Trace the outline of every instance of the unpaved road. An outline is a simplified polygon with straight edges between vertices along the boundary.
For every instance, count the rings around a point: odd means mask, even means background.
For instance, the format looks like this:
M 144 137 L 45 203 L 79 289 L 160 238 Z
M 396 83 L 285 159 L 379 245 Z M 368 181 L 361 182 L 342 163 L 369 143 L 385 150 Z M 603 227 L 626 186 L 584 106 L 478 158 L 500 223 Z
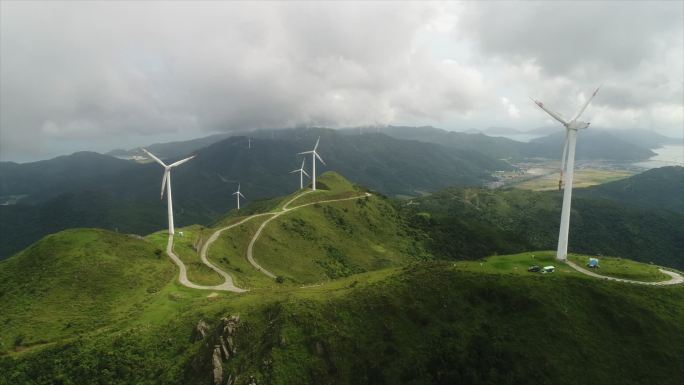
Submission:
M 666 281 L 647 282 L 643 281 L 638 281 L 606 276 L 595 273 L 584 268 L 576 264 L 569 260 L 567 260 L 566 263 L 577 271 L 586 275 L 601 279 L 635 284 L 644 285 L 657 286 L 672 285 L 684 283 L 684 278 L 681 274 L 663 269 L 659 269 L 659 271 L 671 277 L 671 279 Z
M 275 279 L 276 275 L 265 269 L 256 262 L 253 255 L 253 249 L 254 245 L 261 233 L 268 223 L 280 216 L 289 212 L 311 205 L 323 203 L 328 203 L 358 199 L 371 196 L 368 192 L 363 195 L 347 198 L 326 200 L 313 202 L 289 208 L 288 207 L 292 202 L 306 193 L 294 197 L 283 206 L 282 211 L 276 213 L 270 218 L 264 221 L 258 229 L 248 245 L 247 254 L 247 258 L 250 264 L 263 274 Z
M 203 263 L 216 272 L 224 278 L 223 284 L 213 286 L 199 285 L 188 280 L 187 275 L 187 269 L 184 263 L 173 251 L 173 235 L 169 235 L 166 252 L 169 256 L 179 268 L 179 282 L 183 285 L 190 288 L 204 290 L 227 291 L 239 293 L 249 291 L 238 287 L 233 282 L 232 276 L 209 261 L 207 254 L 210 246 L 225 231 L 242 224 L 254 218 L 264 216 L 273 216 L 263 222 L 255 234 L 250 241 L 248 248 L 247 257 L 248 261 L 258 270 L 270 277 L 275 278 L 276 276 L 263 268 L 253 259 L 253 246 L 257 239 L 268 222 L 285 213 L 304 207 L 315 204 L 336 202 L 357 199 L 372 195 L 368 193 L 364 195 L 354 197 L 319 201 L 305 204 L 291 208 L 287 207 L 294 201 L 304 195 L 313 192 L 310 190 L 297 195 L 283 205 L 281 211 L 264 213 L 252 215 L 245 218 L 240 221 L 215 231 L 210 237 L 202 246 L 200 252 L 200 257 Z

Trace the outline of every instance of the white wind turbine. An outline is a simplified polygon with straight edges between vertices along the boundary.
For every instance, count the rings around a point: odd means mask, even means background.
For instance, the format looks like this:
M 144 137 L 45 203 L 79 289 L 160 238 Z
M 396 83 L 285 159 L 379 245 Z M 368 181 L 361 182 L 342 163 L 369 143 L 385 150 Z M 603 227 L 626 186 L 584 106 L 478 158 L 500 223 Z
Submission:
M 290 173 L 294 173 L 299 172 L 300 174 L 300 189 L 304 188 L 303 187 L 303 175 L 305 175 L 308 177 L 310 177 L 308 173 L 304 170 L 305 159 L 303 159 L 302 162 L 300 169 L 297 169 L 290 172 Z
M 311 174 L 312 182 L 312 190 L 315 191 L 316 189 L 316 159 L 318 159 L 323 165 L 327 165 L 325 163 L 317 152 L 317 148 L 319 144 L 320 139 L 320 135 L 317 140 L 313 150 L 299 153 L 299 155 L 302 155 L 311 153 L 312 155 L 312 176 Z
M 587 129 L 591 123 L 587 122 L 577 121 L 580 117 L 599 90 L 599 86 L 588 99 L 573 119 L 568 122 L 559 114 L 547 108 L 542 102 L 532 99 L 536 104 L 556 120 L 563 124 L 566 129 L 566 137 L 563 152 L 561 166 L 561 178 L 564 189 L 558 245 L 556 258 L 559 260 L 566 260 L 567 256 L 569 227 L 573 179 L 574 175 L 574 163 L 577 134 L 579 129 Z
M 147 150 L 143 148 L 141 149 L 150 157 L 158 163 L 163 166 L 165 170 L 162 181 L 161 190 L 161 199 L 163 199 L 165 188 L 167 191 L 167 200 L 169 235 L 174 235 L 174 228 L 173 209 L 172 202 L 171 179 L 171 169 L 190 160 L 195 157 L 195 155 L 178 161 L 169 165 L 167 165 L 154 155 Z
M 245 198 L 243 194 L 240 191 L 240 184 L 238 184 L 238 190 L 231 195 L 236 195 L 237 203 L 237 210 L 241 209 L 240 208 L 240 197 Z

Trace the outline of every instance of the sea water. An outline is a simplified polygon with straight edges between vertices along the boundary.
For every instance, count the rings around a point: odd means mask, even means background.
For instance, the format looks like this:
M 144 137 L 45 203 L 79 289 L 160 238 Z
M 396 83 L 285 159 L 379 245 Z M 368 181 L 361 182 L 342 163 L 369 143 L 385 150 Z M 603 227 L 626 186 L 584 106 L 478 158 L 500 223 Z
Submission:
M 657 154 L 647 160 L 633 164 L 639 168 L 649 169 L 668 166 L 684 166 L 684 144 L 679 145 L 667 145 L 651 150 Z

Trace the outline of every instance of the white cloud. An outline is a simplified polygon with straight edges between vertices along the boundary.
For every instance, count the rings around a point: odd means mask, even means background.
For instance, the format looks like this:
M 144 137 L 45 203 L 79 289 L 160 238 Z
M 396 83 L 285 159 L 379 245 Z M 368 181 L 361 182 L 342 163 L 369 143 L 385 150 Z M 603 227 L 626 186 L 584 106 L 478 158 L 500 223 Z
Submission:
M 170 138 L 185 138 L 212 131 L 314 124 L 334 127 L 382 123 L 405 124 L 433 124 L 456 130 L 495 125 L 529 128 L 543 124 L 544 118 L 526 96 L 536 96 L 569 115 L 578 107 L 577 95 L 605 82 L 604 88 L 587 113 L 607 127 L 651 127 L 672 132 L 682 130 L 683 4 L 679 3 L 500 3 L 364 3 L 108 2 L 1 2 L 0 19 L 0 155 L 3 160 L 46 157 L 65 150 L 79 150 L 85 139 L 91 148 L 100 150 Z

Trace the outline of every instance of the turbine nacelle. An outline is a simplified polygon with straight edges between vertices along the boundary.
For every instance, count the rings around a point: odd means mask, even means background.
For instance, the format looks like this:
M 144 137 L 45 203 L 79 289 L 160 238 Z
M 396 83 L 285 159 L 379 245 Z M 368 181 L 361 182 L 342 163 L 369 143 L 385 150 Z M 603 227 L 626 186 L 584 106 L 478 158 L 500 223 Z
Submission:
M 589 127 L 590 125 L 590 123 L 588 122 L 574 121 L 570 122 L 565 126 L 569 129 L 577 130 L 581 129 L 585 129 Z

